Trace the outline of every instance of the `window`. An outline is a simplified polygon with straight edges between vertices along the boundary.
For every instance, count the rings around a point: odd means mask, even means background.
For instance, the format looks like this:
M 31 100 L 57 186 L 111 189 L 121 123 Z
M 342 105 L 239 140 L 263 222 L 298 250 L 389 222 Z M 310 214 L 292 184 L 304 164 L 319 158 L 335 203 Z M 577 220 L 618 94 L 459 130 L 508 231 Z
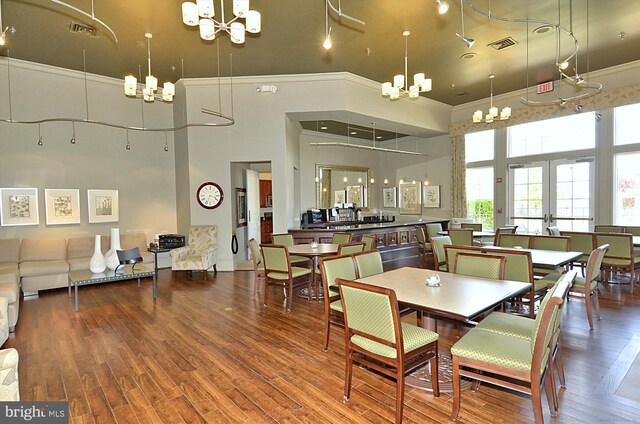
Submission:
M 615 123 L 615 132 L 614 145 L 625 145 L 629 144 L 640 143 L 640 120 L 638 120 L 638 116 L 640 116 L 640 103 L 636 104 L 620 107 L 614 109 Z
M 619 225 L 637 225 L 640 220 L 640 169 L 637 165 L 640 161 L 640 153 L 628 153 L 615 155 L 615 177 L 614 181 L 615 185 L 614 192 L 614 224 Z
M 508 148 L 508 157 L 516 157 L 539 154 L 595 148 L 595 113 L 591 112 L 517 125 L 509 127 Z
M 467 218 L 474 218 L 474 222 L 483 224 L 483 229 L 494 229 L 494 187 L 493 183 L 494 175 L 494 171 L 493 167 L 483 167 L 481 168 L 467 168 L 466 173 Z
M 490 160 L 494 160 L 494 129 L 480 132 L 467 134 L 465 136 L 465 155 L 466 163 Z

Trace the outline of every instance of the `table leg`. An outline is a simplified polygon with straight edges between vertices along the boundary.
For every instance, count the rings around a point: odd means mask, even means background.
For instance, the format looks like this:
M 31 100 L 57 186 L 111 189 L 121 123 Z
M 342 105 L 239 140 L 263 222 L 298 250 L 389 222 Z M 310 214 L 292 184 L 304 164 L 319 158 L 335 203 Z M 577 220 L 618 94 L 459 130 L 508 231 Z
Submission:
M 152 282 L 153 292 L 153 298 L 155 301 L 156 297 L 156 274 L 154 273 Z
M 74 286 L 75 290 L 75 311 L 78 312 L 78 288 L 77 284 Z
M 319 303 L 319 285 L 318 283 L 316 270 L 317 268 L 317 257 L 313 255 L 311 260 L 312 266 L 312 282 L 315 288 L 315 292 L 316 302 Z M 310 294 L 310 301 L 312 300 Z
M 138 288 L 140 288 L 141 284 L 141 279 L 139 278 L 137 279 L 138 283 Z
M 68 298 L 71 299 L 71 279 L 72 278 L 68 277 Z

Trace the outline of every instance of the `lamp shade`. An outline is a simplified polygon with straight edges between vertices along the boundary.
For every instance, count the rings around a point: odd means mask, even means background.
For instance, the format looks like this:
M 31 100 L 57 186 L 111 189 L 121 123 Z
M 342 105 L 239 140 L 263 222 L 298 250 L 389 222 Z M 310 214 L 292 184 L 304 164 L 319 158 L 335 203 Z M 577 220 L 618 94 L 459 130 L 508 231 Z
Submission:
M 261 30 L 261 13 L 253 10 L 249 10 L 246 15 L 246 27 L 248 32 L 253 33 L 259 33 Z
M 409 98 L 411 99 L 415 99 L 419 97 L 419 94 L 420 90 L 418 85 L 411 85 L 409 89 Z
M 174 84 L 169 82 L 165 82 L 163 85 L 162 97 L 163 101 L 167 101 L 168 102 L 173 101 L 173 97 L 175 96 L 175 86 Z
M 491 107 L 489 110 L 489 114 L 494 118 L 498 116 L 498 108 L 496 107 Z
M 214 10 L 214 5 L 213 0 L 197 0 L 196 2 L 197 6 L 198 14 L 201 17 L 205 18 L 209 18 L 213 17 L 215 13 Z
M 481 110 L 478 110 L 474 112 L 473 117 L 473 123 L 480 123 L 482 120 L 483 114 Z
M 210 19 L 200 19 L 199 27 L 200 31 L 200 37 L 205 40 L 211 40 L 215 39 L 215 29 L 214 22 Z
M 146 78 L 145 82 L 146 88 L 152 91 L 158 90 L 157 89 L 157 78 L 151 75 L 148 75 Z
M 421 91 L 424 92 L 428 92 L 432 90 L 432 80 L 430 79 L 425 79 L 421 85 Z
M 154 95 L 152 90 L 148 88 L 144 88 L 143 91 L 143 99 L 147 102 L 153 102 L 154 100 Z
M 414 85 L 418 86 L 422 85 L 425 79 L 425 74 L 423 73 L 418 73 L 414 75 Z
M 400 88 L 404 87 L 404 76 L 402 75 L 395 75 L 394 78 L 393 83 L 394 87 Z
M 246 17 L 246 15 L 249 10 L 249 0 L 234 0 L 233 3 L 233 14 L 238 17 L 242 18 Z
M 124 87 L 126 96 L 136 96 L 137 83 L 137 79 L 133 76 L 131 75 L 127 75 L 129 76 L 125 76 L 125 82 Z
M 397 100 L 399 97 L 399 87 L 391 87 L 390 95 L 390 99 L 393 100 Z
M 503 120 L 509 119 L 511 115 L 511 108 L 509 107 L 504 107 L 500 114 L 500 119 Z
M 198 8 L 196 4 L 191 2 L 182 2 L 182 10 L 183 24 L 190 26 L 198 26 Z
M 494 117 L 490 114 L 487 114 L 485 117 L 485 122 L 490 123 L 492 123 L 494 121 Z
M 385 96 L 389 96 L 392 88 L 392 84 L 390 82 L 386 82 L 381 85 L 382 95 Z
M 243 44 L 245 41 L 245 26 L 241 23 L 237 22 L 233 22 L 230 26 L 231 41 L 236 44 Z

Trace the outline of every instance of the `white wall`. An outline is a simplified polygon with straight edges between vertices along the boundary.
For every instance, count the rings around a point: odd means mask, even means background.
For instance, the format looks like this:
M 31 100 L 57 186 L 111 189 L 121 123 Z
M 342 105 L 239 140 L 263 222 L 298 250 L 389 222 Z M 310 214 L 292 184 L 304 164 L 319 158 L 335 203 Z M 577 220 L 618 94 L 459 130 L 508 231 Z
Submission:
M 41 124 L 43 147 L 37 146 L 38 125 L 0 123 L 0 187 L 38 187 L 39 214 L 40 222 L 38 226 L 0 227 L 0 237 L 41 238 L 65 237 L 82 235 L 109 234 L 109 227 L 119 227 L 122 233 L 135 230 L 144 230 L 151 241 L 156 232 L 176 232 L 176 198 L 173 135 L 168 133 L 170 151 L 164 152 L 165 132 L 147 132 L 129 131 L 131 150 L 125 150 L 126 134 L 125 130 L 76 122 L 76 145 L 71 145 L 72 123 L 65 122 Z M 32 120 L 58 117 L 86 119 L 84 84 L 84 75 L 79 72 L 13 60 L 11 64 L 11 107 L 14 120 Z M 124 97 L 121 81 L 88 74 L 89 118 L 127 125 L 141 126 L 140 102 Z M 81 225 L 46 226 L 44 192 L 48 188 L 80 189 Z M 119 223 L 88 224 L 87 189 L 115 189 L 119 191 Z M 145 125 L 149 127 L 169 127 L 173 125 L 172 106 L 158 103 L 144 106 Z M 7 120 L 10 116 L 6 59 L 0 57 L 0 118 Z

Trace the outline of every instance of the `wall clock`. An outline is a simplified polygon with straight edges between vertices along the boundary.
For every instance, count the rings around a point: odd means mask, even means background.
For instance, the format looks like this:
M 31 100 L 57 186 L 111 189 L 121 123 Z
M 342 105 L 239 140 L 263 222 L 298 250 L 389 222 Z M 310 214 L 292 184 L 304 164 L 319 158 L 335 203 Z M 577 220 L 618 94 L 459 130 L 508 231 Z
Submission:
M 197 189 L 196 194 L 196 198 L 198 202 L 203 208 L 210 209 L 214 209 L 218 207 L 222 203 L 224 196 L 222 189 L 217 183 L 211 182 L 205 182 Z

